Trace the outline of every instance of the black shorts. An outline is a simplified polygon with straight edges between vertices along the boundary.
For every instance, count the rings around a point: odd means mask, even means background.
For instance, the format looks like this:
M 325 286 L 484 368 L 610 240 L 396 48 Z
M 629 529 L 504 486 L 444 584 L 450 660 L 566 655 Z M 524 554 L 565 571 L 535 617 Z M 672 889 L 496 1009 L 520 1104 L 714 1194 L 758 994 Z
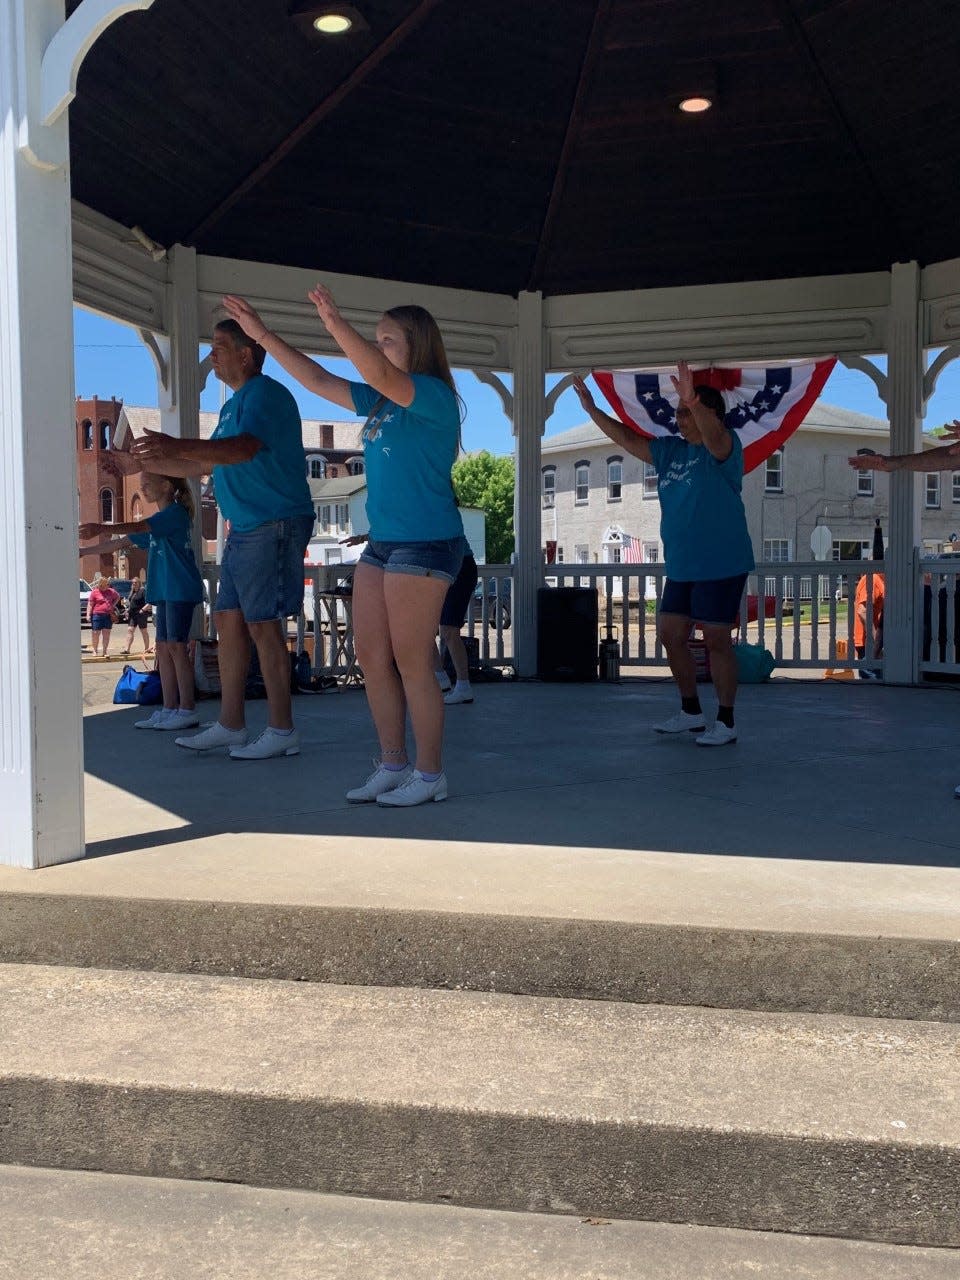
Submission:
M 478 569 L 473 555 L 468 551 L 464 555 L 458 575 L 449 588 L 441 611 L 440 625 L 460 628 L 464 623 L 471 598 L 478 581 Z
M 659 607 L 661 613 L 682 616 L 707 625 L 734 626 L 738 619 L 741 599 L 748 574 L 744 573 L 728 578 L 694 582 L 666 580 Z
M 128 619 L 129 625 L 134 628 L 144 629 L 147 627 L 149 614 L 143 609 L 139 609 L 131 612 Z

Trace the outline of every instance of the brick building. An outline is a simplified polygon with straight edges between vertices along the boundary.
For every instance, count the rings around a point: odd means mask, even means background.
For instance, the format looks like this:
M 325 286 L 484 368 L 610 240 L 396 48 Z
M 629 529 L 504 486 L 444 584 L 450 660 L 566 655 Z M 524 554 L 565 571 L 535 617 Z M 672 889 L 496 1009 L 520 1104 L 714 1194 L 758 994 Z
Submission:
M 156 510 L 155 505 L 144 499 L 139 490 L 139 474 L 123 477 L 112 467 L 110 458 L 115 433 L 124 413 L 123 403 L 115 398 L 105 400 L 95 397 L 91 399 L 77 399 L 75 405 L 75 424 L 78 488 L 78 523 L 95 521 L 113 523 L 142 518 Z M 146 551 L 130 550 L 124 552 L 79 558 L 79 576 L 91 580 L 98 571 L 112 577 L 135 577 L 146 567 Z

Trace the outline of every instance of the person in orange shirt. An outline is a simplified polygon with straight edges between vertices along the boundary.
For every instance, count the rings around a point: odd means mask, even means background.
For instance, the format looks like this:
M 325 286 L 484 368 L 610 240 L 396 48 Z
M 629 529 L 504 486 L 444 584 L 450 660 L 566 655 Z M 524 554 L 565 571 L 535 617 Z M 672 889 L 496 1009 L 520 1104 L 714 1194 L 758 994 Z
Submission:
M 871 626 L 873 642 L 873 657 L 878 658 L 883 656 L 883 618 L 885 594 L 884 574 L 875 571 L 872 576 L 872 613 Z M 863 575 L 858 581 L 855 592 L 854 603 L 854 619 L 853 630 L 855 651 L 858 659 L 865 658 L 866 640 L 867 593 L 867 575 Z M 876 678 L 876 673 L 862 668 L 860 674 L 862 678 Z

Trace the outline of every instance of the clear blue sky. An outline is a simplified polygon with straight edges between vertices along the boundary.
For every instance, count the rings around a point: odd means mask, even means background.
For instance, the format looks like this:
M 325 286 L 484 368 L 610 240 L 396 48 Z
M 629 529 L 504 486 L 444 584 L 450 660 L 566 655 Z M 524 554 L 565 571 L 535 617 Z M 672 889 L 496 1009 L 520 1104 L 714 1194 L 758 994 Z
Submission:
M 76 395 L 86 398 L 115 396 L 130 405 L 155 406 L 158 400 L 153 362 L 134 329 L 76 307 L 74 311 Z M 494 390 L 477 381 L 471 372 L 456 372 L 456 382 L 468 409 L 463 428 L 464 447 L 471 451 L 484 448 L 498 454 L 513 451 L 511 430 Z M 838 365 L 826 386 L 822 398 L 829 403 L 880 418 L 887 416 L 872 382 L 866 376 Z M 928 430 L 960 416 L 960 360 L 954 360 L 941 374 L 936 391 L 928 405 L 925 425 Z M 340 418 L 344 412 L 305 391 L 268 358 L 266 370 L 291 388 L 305 418 Z M 557 409 L 545 427 L 548 435 L 582 423 L 585 417 L 573 392 L 568 389 L 558 400 Z M 210 375 L 201 400 L 202 408 L 217 411 L 221 402 L 220 384 Z M 346 361 L 324 360 L 331 370 L 351 377 L 351 367 Z

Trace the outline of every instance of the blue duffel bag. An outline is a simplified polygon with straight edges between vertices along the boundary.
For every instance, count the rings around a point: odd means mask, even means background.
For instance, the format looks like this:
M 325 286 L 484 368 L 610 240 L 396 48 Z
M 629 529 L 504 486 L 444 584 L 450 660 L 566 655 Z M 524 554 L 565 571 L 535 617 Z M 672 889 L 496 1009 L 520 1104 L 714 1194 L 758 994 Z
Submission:
M 126 664 L 115 688 L 113 698 L 113 704 L 152 705 L 162 702 L 162 691 L 159 673 L 153 671 L 145 672 Z

